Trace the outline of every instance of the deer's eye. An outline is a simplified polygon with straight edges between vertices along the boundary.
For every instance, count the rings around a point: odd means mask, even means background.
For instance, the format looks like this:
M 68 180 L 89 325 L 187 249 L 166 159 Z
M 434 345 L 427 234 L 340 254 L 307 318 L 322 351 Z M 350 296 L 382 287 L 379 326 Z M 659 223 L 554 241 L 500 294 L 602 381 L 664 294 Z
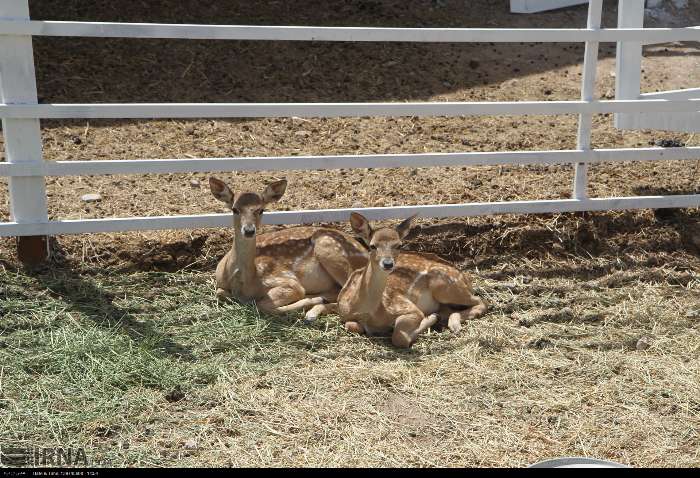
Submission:
M 373 251 L 377 250 L 377 246 L 373 244 L 372 243 L 369 247 L 369 249 Z
M 237 208 L 233 207 L 232 210 L 232 212 L 236 215 L 240 214 L 240 210 Z

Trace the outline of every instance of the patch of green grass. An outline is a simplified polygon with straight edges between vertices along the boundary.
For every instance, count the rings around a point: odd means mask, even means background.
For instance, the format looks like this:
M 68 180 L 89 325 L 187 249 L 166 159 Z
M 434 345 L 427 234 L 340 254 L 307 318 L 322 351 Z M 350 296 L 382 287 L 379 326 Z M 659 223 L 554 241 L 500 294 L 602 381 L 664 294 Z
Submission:
M 487 315 L 465 325 L 461 335 L 430 331 L 409 350 L 396 350 L 387 339 L 347 335 L 334 317 L 322 318 L 312 326 L 302 325 L 300 316 L 262 317 L 253 305 L 217 304 L 211 274 L 199 272 L 117 274 L 98 269 L 67 270 L 59 268 L 31 275 L 0 269 L 0 443 L 47 447 L 84 447 L 93 464 L 161 466 L 284 465 L 522 465 L 555 455 L 589 455 L 636 464 L 696 465 L 700 408 L 697 354 L 700 349 L 696 311 L 700 293 L 697 273 L 677 286 L 680 272 L 641 268 L 589 277 L 561 263 L 531 270 L 528 282 L 517 279 L 528 263 L 509 264 L 512 281 L 477 279 L 477 292 L 491 304 Z M 639 350 L 637 340 L 643 336 L 648 347 Z
M 321 320 L 316 327 L 303 327 L 292 318 L 273 320 L 261 317 L 253 305 L 218 304 L 214 298 L 211 280 L 208 274 L 141 273 L 128 275 L 114 275 L 93 271 L 81 273 L 59 270 L 30 275 L 5 270 L 0 273 L 2 292 L 0 296 L 0 442 L 37 446 L 62 446 L 77 445 L 119 433 L 133 432 L 140 420 L 173 398 L 168 395 L 177 388 L 186 395 L 216 381 L 230 366 L 237 366 L 240 372 L 260 373 L 269 370 L 298 351 L 310 351 L 330 344 L 335 334 L 325 333 L 328 323 Z
M 3 443 L 14 442 L 35 445 L 65 445 L 75 441 L 84 424 L 97 419 L 111 421 L 139 414 L 149 405 L 149 397 L 166 392 L 183 383 L 205 383 L 214 379 L 216 373 L 202 365 L 188 363 L 181 352 L 185 350 L 162 328 L 150 324 L 141 313 L 138 305 L 120 306 L 106 291 L 113 283 L 108 276 L 91 278 L 60 274 L 29 276 L 5 272 L 2 276 L 4 297 L 0 301 L 0 337 L 0 363 L 2 367 L 1 405 L 3 412 L 1 433 Z M 155 285 L 147 277 L 142 285 Z M 134 390 L 145 391 L 141 397 Z

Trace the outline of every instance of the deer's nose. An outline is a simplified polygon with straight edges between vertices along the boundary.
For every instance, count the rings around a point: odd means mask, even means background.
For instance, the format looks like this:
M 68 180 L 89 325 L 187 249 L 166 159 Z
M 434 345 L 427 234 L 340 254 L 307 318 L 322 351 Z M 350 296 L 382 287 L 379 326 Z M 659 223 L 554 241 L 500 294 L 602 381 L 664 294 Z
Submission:
M 392 270 L 395 264 L 393 259 L 391 259 L 383 258 L 380 263 L 382 268 L 387 271 Z
M 250 238 L 254 236 L 256 232 L 256 228 L 255 225 L 244 225 L 242 228 L 243 235 L 248 238 Z

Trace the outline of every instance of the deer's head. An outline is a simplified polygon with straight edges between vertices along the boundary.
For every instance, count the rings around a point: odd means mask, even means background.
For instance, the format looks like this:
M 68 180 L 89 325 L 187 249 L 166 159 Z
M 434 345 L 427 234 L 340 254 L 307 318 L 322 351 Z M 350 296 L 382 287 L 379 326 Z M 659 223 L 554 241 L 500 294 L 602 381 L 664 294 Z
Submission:
M 375 263 L 380 269 L 388 273 L 393 270 L 396 262 L 395 258 L 401 245 L 403 240 L 407 235 L 416 216 L 416 214 L 403 221 L 397 226 L 393 228 L 381 228 L 374 231 L 369 222 L 365 217 L 358 213 L 352 212 L 350 218 L 350 222 L 353 229 L 365 242 L 369 246 L 370 254 L 369 259 L 371 263 Z
M 209 180 L 210 189 L 215 198 L 225 203 L 233 211 L 233 221 L 236 235 L 241 235 L 242 238 L 254 240 L 257 232 L 261 226 L 261 217 L 267 205 L 280 200 L 286 191 L 287 181 L 283 180 L 277 181 L 270 184 L 266 187 L 262 193 L 248 192 L 243 192 L 235 194 L 224 182 L 211 176 Z

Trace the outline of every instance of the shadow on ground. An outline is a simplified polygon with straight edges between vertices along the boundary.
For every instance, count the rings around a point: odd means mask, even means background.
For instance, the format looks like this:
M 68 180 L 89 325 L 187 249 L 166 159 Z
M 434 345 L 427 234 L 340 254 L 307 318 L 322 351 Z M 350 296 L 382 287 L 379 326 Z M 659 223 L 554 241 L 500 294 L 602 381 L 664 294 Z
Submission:
M 582 63 L 584 44 L 500 44 L 296 42 L 160 40 L 146 39 L 52 38 L 36 37 L 35 42 L 39 95 L 46 102 L 238 102 L 298 101 L 303 102 L 397 100 L 419 100 L 481 85 L 498 84 L 511 79 L 545 72 L 557 67 Z M 535 26 L 582 28 L 586 25 L 587 7 L 579 6 L 532 16 L 509 13 L 509 3 L 505 0 L 427 2 L 423 0 L 380 1 L 358 0 L 255 2 L 228 0 L 204 4 L 190 0 L 178 2 L 129 2 L 129 8 L 124 8 L 124 2 L 54 2 L 34 0 L 30 2 L 32 18 L 51 20 L 189 23 L 210 24 L 420 27 L 502 27 L 531 28 Z M 616 8 L 607 8 L 604 17 L 604 26 L 615 26 L 617 22 Z M 600 58 L 614 56 L 615 44 L 603 44 Z M 675 55 L 669 50 L 656 55 Z M 121 81 L 125 74 L 131 79 L 127 82 Z M 103 124 L 124 124 L 123 120 Z
M 44 267 L 25 270 L 27 274 L 37 280 L 39 284 L 67 305 L 69 310 L 78 312 L 99 326 L 118 330 L 127 335 L 136 343 L 146 342 L 160 353 L 186 360 L 193 360 L 192 351 L 155 328 L 153 320 L 142 320 L 135 317 L 130 311 L 115 305 L 115 296 L 73 268 L 73 264 L 65 263 L 60 252 L 60 247 L 56 241 L 52 240 L 52 248 L 54 252 L 53 260 Z
M 592 258 L 616 258 L 621 254 L 646 253 L 646 266 L 658 265 L 657 253 L 685 253 L 696 256 L 700 255 L 700 216 L 692 209 L 660 209 L 650 213 L 631 211 L 600 213 L 591 212 L 519 216 L 500 216 L 417 226 L 412 230 L 403 247 L 407 250 L 436 254 L 468 270 L 477 269 L 485 271 L 485 276 L 498 280 L 502 278 L 495 269 L 514 260 L 525 258 L 585 262 Z M 89 258 L 66 257 L 58 245 L 60 240 L 54 240 L 54 256 L 64 260 L 93 263 L 102 267 L 113 268 L 121 273 L 154 271 L 169 272 L 187 271 L 210 272 L 213 276 L 216 265 L 231 246 L 231 231 L 227 228 L 195 231 L 188 240 L 165 242 L 158 240 L 100 243 L 94 247 Z M 590 264 L 578 271 L 585 280 L 607 274 L 609 270 Z M 650 195 L 693 194 L 693 191 L 678 191 L 638 188 L 637 194 Z M 546 275 L 557 275 L 557 270 L 547 269 Z M 276 228 L 267 225 L 265 230 L 269 232 Z

